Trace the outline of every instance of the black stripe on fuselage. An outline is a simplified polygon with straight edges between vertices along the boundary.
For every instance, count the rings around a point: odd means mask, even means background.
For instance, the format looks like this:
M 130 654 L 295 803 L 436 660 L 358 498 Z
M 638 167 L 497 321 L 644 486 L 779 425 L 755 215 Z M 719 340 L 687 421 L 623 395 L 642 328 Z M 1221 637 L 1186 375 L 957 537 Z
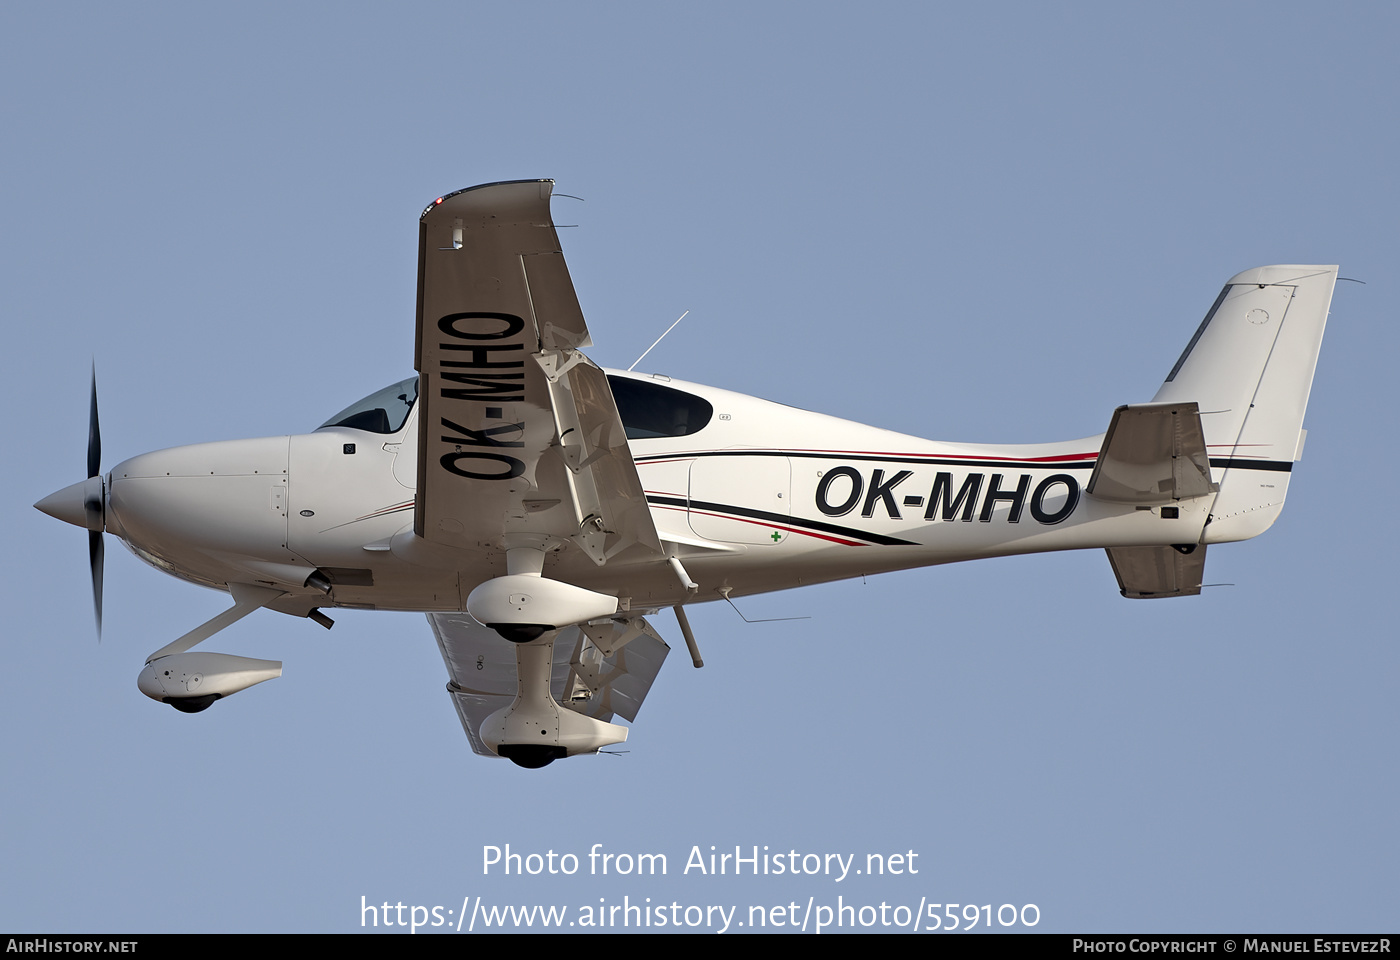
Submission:
M 717 503 L 662 496 L 647 495 L 647 503 L 709 511 L 760 520 L 778 525 L 802 528 L 868 542 L 879 545 L 919 545 L 912 541 L 891 537 L 833 524 L 755 509 Z
M 1210 463 L 1212 467 L 1256 470 L 1282 472 L 1292 472 L 1293 462 L 1261 460 L 1253 460 L 1245 458 L 1210 458 Z
M 1012 458 L 961 458 L 934 456 L 917 457 L 866 453 L 789 451 L 775 450 L 738 450 L 734 451 L 706 451 L 666 454 L 637 457 L 634 461 L 639 464 L 655 461 L 694 459 L 705 457 L 736 457 L 759 456 L 916 464 L 975 466 L 981 467 L 1018 466 L 1029 469 L 1076 469 L 1093 470 L 1095 460 L 1020 460 Z
M 934 456 L 920 457 L 836 452 L 774 451 L 744 450 L 740 451 L 705 451 L 654 455 L 635 458 L 638 464 L 656 461 L 691 459 L 711 457 L 763 456 L 921 464 L 952 465 L 985 467 L 1006 466 L 1019 466 L 1026 469 L 1074 469 L 1093 470 L 1096 460 L 1018 460 L 1011 458 L 959 458 Z M 1234 457 L 1224 458 L 1212 457 L 1209 462 L 1212 467 L 1249 469 L 1280 472 L 1292 472 L 1294 462 L 1249 459 Z

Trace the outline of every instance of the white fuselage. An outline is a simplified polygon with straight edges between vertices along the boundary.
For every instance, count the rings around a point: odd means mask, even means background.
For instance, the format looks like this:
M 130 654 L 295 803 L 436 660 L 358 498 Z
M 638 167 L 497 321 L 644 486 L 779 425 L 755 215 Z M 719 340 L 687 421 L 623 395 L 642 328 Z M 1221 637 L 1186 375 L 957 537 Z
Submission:
M 893 570 L 1009 554 L 1128 545 L 1193 544 L 1200 540 L 1211 498 L 1182 501 L 1171 519 L 1160 510 L 1105 502 L 1084 495 L 1103 438 L 1049 444 L 984 446 L 927 441 L 718 389 L 633 374 L 609 375 L 665 384 L 710 402 L 714 416 L 695 434 L 637 439 L 629 443 L 659 536 L 700 589 L 691 595 L 668 568 L 586 570 L 572 578 L 581 586 L 619 595 L 633 610 L 757 593 Z M 144 559 L 171 574 L 219 588 L 231 582 L 266 583 L 288 592 L 272 608 L 301 615 L 320 605 L 427 611 L 462 610 L 473 587 L 505 571 L 505 556 L 496 543 L 465 552 L 427 543 L 413 534 L 418 430 L 415 411 L 395 434 L 330 426 L 309 434 L 192 445 L 145 454 L 120 463 L 109 474 L 108 527 Z M 335 584 L 332 598 L 305 585 L 318 572 Z

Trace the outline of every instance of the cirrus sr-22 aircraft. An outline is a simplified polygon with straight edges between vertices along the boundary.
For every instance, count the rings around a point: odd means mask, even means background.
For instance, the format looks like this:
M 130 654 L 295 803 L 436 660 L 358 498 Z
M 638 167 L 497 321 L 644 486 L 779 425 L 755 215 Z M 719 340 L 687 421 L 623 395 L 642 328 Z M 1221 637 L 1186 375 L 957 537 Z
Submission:
M 419 374 L 364 398 L 310 434 L 197 444 L 136 456 L 103 475 L 94 384 L 87 478 L 38 502 L 39 510 L 88 530 L 99 630 L 103 533 L 115 534 L 139 557 L 169 574 L 230 593 L 232 607 L 149 656 L 137 684 L 146 695 L 189 713 L 281 673 L 281 663 L 190 649 L 261 607 L 331 626 L 325 608 L 426 611 L 448 669 L 448 690 L 474 751 L 533 768 L 624 741 L 633 720 L 669 649 L 647 618 L 672 607 L 695 665 L 702 663 L 685 605 L 928 565 L 1046 551 L 1104 548 L 1125 598 L 1162 598 L 1199 594 L 1208 546 L 1256 537 L 1279 516 L 1305 433 L 1301 427 L 1338 268 L 1280 264 L 1248 270 L 1229 279 L 1151 402 L 1118 406 L 1101 436 L 1029 446 L 932 442 L 697 384 L 598 368 L 580 351 L 592 345 L 550 214 L 551 180 L 475 186 L 437 199 L 421 215 L 415 365 Z

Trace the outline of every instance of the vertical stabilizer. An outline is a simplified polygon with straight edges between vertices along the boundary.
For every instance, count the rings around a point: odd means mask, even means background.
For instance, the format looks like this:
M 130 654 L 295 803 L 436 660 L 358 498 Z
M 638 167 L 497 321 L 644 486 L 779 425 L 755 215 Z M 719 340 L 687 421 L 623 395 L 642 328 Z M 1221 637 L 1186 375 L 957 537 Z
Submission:
M 1220 486 L 1201 542 L 1216 543 L 1247 539 L 1268 529 L 1282 509 L 1292 466 L 1301 448 L 1302 424 L 1338 269 L 1334 266 L 1275 265 L 1248 270 L 1230 279 L 1153 401 L 1198 403 L 1213 478 Z

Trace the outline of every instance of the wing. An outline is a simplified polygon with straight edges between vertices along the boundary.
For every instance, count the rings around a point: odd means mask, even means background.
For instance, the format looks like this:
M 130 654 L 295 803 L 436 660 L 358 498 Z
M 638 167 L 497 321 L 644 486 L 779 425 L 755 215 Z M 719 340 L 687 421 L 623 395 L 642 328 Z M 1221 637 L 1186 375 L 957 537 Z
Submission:
M 556 702 L 568 709 L 605 722 L 617 715 L 633 722 L 670 648 L 642 617 L 572 627 L 561 630 L 554 644 L 554 659 L 550 692 Z M 427 614 L 450 675 L 447 688 L 475 753 L 496 758 L 497 754 L 483 743 L 479 733 L 483 720 L 514 701 L 518 687 L 515 646 L 464 613 L 458 614 Z
M 599 565 L 613 559 L 662 561 L 661 548 L 605 375 L 578 350 L 591 343 L 550 215 L 551 180 L 487 184 L 438 198 L 421 216 L 416 361 L 419 377 L 419 459 L 414 532 L 429 541 L 472 550 L 499 546 L 506 535 L 530 536 L 555 547 L 577 546 L 561 558 L 565 565 L 578 553 Z

